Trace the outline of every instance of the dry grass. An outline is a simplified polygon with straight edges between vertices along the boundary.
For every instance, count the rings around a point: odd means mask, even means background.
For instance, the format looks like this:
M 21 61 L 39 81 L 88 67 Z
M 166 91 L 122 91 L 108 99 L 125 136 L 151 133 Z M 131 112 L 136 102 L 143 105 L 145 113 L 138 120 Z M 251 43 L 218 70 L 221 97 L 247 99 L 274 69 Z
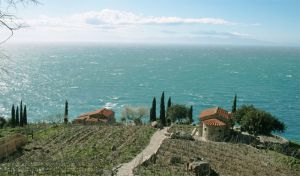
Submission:
M 121 163 L 129 161 L 142 150 L 144 149 L 155 130 L 148 126 L 98 126 L 60 125 L 50 126 L 48 125 L 42 130 L 37 131 L 34 135 L 34 139 L 28 144 L 24 150 L 5 160 L 0 163 L 0 175 L 18 175 L 16 174 L 26 175 L 99 175 L 103 174 L 103 171 L 111 171 L 113 167 L 114 167 Z M 112 151 L 113 146 L 115 146 L 116 151 Z
M 146 166 L 140 166 L 134 171 L 138 175 L 178 175 L 194 175 L 193 173 L 185 171 L 186 165 L 190 158 L 197 157 L 203 158 L 210 163 L 213 170 L 219 175 L 244 176 L 251 176 L 255 175 L 259 176 L 263 175 L 268 176 L 284 175 L 289 176 L 300 176 L 300 160 L 267 150 L 260 150 L 244 144 L 236 144 L 221 142 L 220 143 L 214 142 L 208 142 L 192 141 L 173 139 L 166 139 L 163 143 L 157 155 L 157 159 L 155 163 L 151 163 Z M 173 165 L 170 164 L 170 158 L 174 156 L 181 158 L 181 163 Z M 176 131 L 181 127 L 176 127 Z M 188 127 L 183 129 L 186 130 L 190 128 Z

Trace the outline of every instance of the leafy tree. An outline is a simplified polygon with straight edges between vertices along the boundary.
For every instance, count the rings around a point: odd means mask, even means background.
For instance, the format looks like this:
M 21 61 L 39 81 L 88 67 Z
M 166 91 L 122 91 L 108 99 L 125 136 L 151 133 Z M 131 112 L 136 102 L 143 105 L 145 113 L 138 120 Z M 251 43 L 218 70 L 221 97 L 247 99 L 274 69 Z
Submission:
M 130 107 L 128 106 L 124 108 L 121 113 L 121 118 L 126 119 L 130 121 L 132 121 L 137 125 L 143 124 L 142 123 L 144 117 L 145 119 L 146 114 L 148 114 L 148 112 L 147 108 L 141 107 Z
M 189 111 L 188 109 L 188 114 L 189 122 L 192 123 L 194 122 L 193 117 L 193 106 L 190 106 Z
M 235 94 L 232 107 L 232 113 L 235 113 L 237 108 L 237 95 Z
M 26 105 L 24 106 L 23 119 L 24 120 L 23 123 L 25 125 L 27 125 L 27 109 Z
M 233 118 L 236 123 L 240 124 L 242 117 L 246 115 L 246 113 L 250 112 L 248 111 L 256 110 L 254 106 L 252 105 L 243 105 L 233 114 Z
M 177 105 L 173 105 L 169 108 L 167 114 L 168 112 L 168 117 L 170 118 L 172 122 L 177 122 L 175 121 L 182 122 L 182 120 L 186 119 L 187 121 L 187 115 L 188 111 L 186 107 L 187 106 L 181 105 L 175 104 Z
M 240 122 L 242 131 L 246 131 L 250 133 L 250 134 L 259 135 L 259 134 L 268 135 L 272 133 L 270 132 L 284 132 L 286 128 L 285 124 L 269 113 L 263 110 L 257 109 L 253 106 L 242 106 L 242 108 L 238 109 L 236 113 L 243 114 L 243 115 Z M 243 113 L 239 113 L 240 110 Z
M 165 108 L 164 95 L 164 91 L 161 96 L 160 109 L 160 120 L 163 126 L 166 126 L 166 121 L 165 112 Z
M 0 117 L 0 127 L 1 129 L 5 126 L 7 122 L 5 118 L 4 117 Z
M 15 113 L 15 109 L 14 105 L 12 105 L 11 116 L 11 127 L 13 127 L 13 129 L 16 125 L 16 120 Z
M 64 119 L 64 123 L 67 124 L 68 122 L 68 102 L 66 99 L 65 106 Z
M 156 121 L 156 98 L 154 97 L 152 102 L 152 106 L 150 110 L 150 122 Z

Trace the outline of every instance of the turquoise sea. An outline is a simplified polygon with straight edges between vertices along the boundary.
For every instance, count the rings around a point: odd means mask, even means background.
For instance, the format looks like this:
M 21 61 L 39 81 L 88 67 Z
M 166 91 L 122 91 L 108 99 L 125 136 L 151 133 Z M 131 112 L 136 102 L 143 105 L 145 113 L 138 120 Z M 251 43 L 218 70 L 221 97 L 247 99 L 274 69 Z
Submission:
M 143 45 L 133 44 L 128 45 L 106 44 L 24 44 L 12 45 L 1 46 L 0 83 L 0 115 L 9 116 L 12 103 L 18 104 L 21 99 L 28 105 L 29 121 L 35 121 L 44 120 L 54 115 L 64 113 L 64 101 L 68 99 L 70 106 L 70 115 L 74 118 L 82 113 L 106 106 L 115 109 L 118 118 L 123 107 L 127 105 L 149 107 L 155 95 L 159 104 L 161 92 L 165 90 L 166 100 L 170 95 L 174 103 L 194 105 L 194 118 L 195 120 L 202 109 L 218 106 L 231 110 L 232 100 L 236 92 L 238 96 L 238 105 L 245 104 L 253 104 L 259 108 L 269 111 L 287 124 L 288 130 L 282 135 L 289 139 L 300 140 L 300 48 L 285 47 L 225 46 Z M 4 58 L 3 53 L 9 57 Z

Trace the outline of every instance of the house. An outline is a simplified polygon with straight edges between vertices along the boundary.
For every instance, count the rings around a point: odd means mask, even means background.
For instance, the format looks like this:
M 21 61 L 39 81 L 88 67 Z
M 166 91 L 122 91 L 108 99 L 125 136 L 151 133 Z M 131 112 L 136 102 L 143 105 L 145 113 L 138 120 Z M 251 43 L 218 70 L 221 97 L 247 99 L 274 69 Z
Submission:
M 229 135 L 231 124 L 230 122 L 231 118 L 231 114 L 227 111 L 219 107 L 213 107 L 215 108 L 210 108 L 202 111 L 199 116 L 199 117 L 201 121 L 200 125 L 200 129 L 203 130 L 198 134 L 201 134 L 203 139 L 207 140 L 218 141 L 223 141 L 226 136 Z
M 115 118 L 115 114 L 114 111 L 111 110 L 106 108 L 102 108 L 95 111 L 86 113 L 81 115 L 76 119 L 75 118 L 75 123 L 92 124 L 103 123 L 108 124 L 112 124 L 116 122 Z

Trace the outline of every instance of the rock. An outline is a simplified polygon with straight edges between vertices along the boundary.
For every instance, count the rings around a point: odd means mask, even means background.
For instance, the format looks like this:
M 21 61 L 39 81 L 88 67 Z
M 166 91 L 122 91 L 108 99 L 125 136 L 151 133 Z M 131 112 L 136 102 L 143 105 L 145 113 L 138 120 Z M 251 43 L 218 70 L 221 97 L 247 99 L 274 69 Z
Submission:
M 151 121 L 151 126 L 155 128 L 159 127 L 158 126 L 158 122 L 157 121 L 153 121 L 152 123 Z
M 202 161 L 195 161 L 193 162 L 192 162 L 187 165 L 188 167 L 188 171 L 190 171 L 194 172 L 196 176 L 209 176 L 211 172 L 210 166 L 208 162 Z
M 171 139 L 179 139 L 190 140 L 194 141 L 195 140 L 191 134 L 187 134 L 183 132 L 177 132 L 170 135 Z

